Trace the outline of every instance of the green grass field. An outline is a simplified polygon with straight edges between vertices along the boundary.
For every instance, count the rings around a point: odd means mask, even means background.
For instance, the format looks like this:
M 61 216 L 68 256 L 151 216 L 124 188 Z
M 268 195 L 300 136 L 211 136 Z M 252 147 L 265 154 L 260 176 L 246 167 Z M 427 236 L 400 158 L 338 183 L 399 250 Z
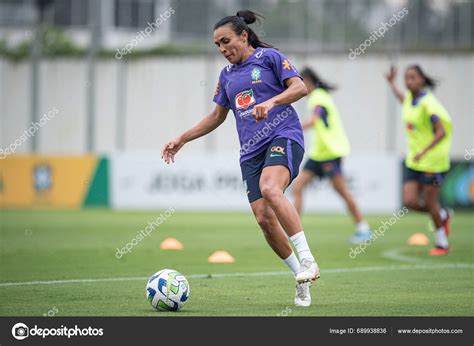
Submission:
M 407 239 L 413 232 L 425 232 L 432 242 L 427 216 L 411 212 L 402 218 L 379 239 L 354 259 L 350 259 L 347 239 L 354 229 L 347 215 L 304 215 L 303 222 L 307 236 L 321 268 L 321 279 L 312 287 L 313 305 L 309 308 L 297 308 L 293 305 L 294 281 L 287 269 L 266 244 L 264 238 L 250 213 L 194 213 L 177 211 L 149 236 L 120 259 L 115 258 L 116 247 L 122 247 L 152 220 L 159 216 L 159 212 L 115 212 L 103 210 L 80 211 L 1 211 L 0 216 L 0 316 L 41 316 L 49 313 L 58 316 L 272 316 L 282 315 L 299 316 L 474 316 L 473 239 L 474 219 L 472 214 L 460 213 L 455 214 L 450 240 L 452 251 L 448 256 L 433 258 L 427 255 L 430 246 L 413 247 L 406 244 Z M 162 268 L 173 268 L 188 276 L 191 288 L 190 299 L 182 311 L 176 313 L 154 311 L 145 298 L 146 278 Z M 213 251 L 225 249 L 237 259 L 234 264 L 209 264 L 206 259 Z M 171 235 L 184 243 L 184 251 L 160 251 L 160 242 Z M 389 219 L 391 215 L 368 215 L 372 228 L 378 228 L 381 222 Z M 63 282 L 50 282 L 53 280 L 74 280 Z

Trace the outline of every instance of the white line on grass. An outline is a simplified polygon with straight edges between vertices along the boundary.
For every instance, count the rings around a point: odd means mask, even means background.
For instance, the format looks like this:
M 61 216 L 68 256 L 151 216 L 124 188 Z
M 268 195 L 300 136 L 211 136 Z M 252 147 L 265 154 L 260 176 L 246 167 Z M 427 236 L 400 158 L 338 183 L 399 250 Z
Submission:
M 388 250 L 381 253 L 382 256 L 386 258 L 398 261 L 407 262 L 415 262 L 419 263 L 426 262 L 432 262 L 433 261 L 425 260 L 400 254 L 403 250 L 404 252 L 405 248 L 398 248 L 396 249 Z
M 447 264 L 423 265 L 411 265 L 397 266 L 393 265 L 387 266 L 347 267 L 349 268 L 337 268 L 321 269 L 321 275 L 335 273 L 370 272 L 375 271 L 388 271 L 411 270 L 426 270 L 449 269 L 474 269 L 474 264 L 466 263 L 445 263 Z M 0 287 L 4 287 L 26 285 L 46 285 L 84 283 L 113 282 L 128 281 L 138 281 L 147 280 L 149 277 L 120 277 L 118 278 L 75 279 L 61 280 L 35 281 L 19 282 L 6 282 L 0 283 Z M 252 277 L 261 276 L 271 276 L 290 275 L 290 272 L 286 271 L 275 271 L 271 272 L 240 272 L 228 273 L 206 274 L 195 274 L 185 275 L 190 279 L 222 278 L 231 277 L 248 276 Z

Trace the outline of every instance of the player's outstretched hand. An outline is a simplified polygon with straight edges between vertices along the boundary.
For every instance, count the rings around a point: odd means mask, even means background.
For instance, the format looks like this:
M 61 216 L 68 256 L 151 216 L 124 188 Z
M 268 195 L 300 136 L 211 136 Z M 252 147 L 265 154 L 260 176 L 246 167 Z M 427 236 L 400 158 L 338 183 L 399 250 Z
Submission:
M 177 138 L 165 144 L 161 152 L 161 156 L 164 161 L 168 164 L 170 163 L 174 163 L 174 158 L 177 152 L 182 148 L 185 143 L 184 141 L 179 138 Z
M 389 83 L 392 84 L 396 81 L 395 80 L 397 74 L 397 70 L 395 66 L 393 65 L 392 64 L 389 71 L 385 76 L 386 78 Z

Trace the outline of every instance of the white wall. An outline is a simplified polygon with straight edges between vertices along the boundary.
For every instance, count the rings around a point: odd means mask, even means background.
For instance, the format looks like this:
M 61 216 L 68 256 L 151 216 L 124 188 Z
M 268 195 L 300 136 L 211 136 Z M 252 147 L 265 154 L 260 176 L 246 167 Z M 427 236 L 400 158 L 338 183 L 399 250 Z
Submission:
M 123 61 L 100 61 L 97 71 L 97 97 L 95 127 L 96 152 L 111 153 L 116 151 L 118 141 L 123 141 L 126 151 L 149 150 L 159 150 L 163 143 L 195 123 L 213 108 L 212 98 L 218 75 L 225 62 L 222 58 L 217 56 L 165 58 L 152 58 L 130 61 L 124 69 Z M 323 77 L 339 86 L 334 95 L 351 142 L 353 153 L 383 153 L 394 147 L 396 153 L 402 154 L 404 150 L 404 140 L 399 107 L 390 93 L 383 76 L 389 65 L 389 60 L 383 55 L 367 54 L 352 61 L 345 54 L 308 56 L 302 54 L 289 56 L 298 68 L 309 65 L 317 70 Z M 81 153 L 86 151 L 86 88 L 86 66 L 84 60 L 47 60 L 41 64 L 41 84 L 39 116 L 56 107 L 60 112 L 37 132 L 40 153 Z M 399 83 L 402 83 L 403 68 L 410 63 L 419 62 L 427 71 L 442 82 L 435 93 L 450 112 L 454 122 L 453 153 L 460 158 L 466 149 L 473 147 L 474 75 L 474 54 L 461 54 L 421 54 L 400 56 L 398 63 L 400 70 Z M 0 147 L 4 148 L 16 140 L 28 126 L 30 117 L 30 69 L 28 63 L 16 64 L 0 60 Z M 237 158 L 238 144 L 233 116 L 231 112 L 225 123 L 211 135 L 187 146 L 184 150 L 189 153 L 208 152 L 233 152 Z M 125 138 L 118 138 L 117 128 L 120 110 L 125 114 Z M 27 142 L 18 147 L 17 152 L 27 152 L 32 144 Z M 296 104 L 301 117 L 305 117 L 303 100 Z M 393 130 L 395 142 L 389 139 Z M 127 75 L 119 75 L 123 69 Z M 119 110 L 122 103 L 126 109 Z
M 161 209 L 174 208 L 184 210 L 249 210 L 247 195 L 242 180 L 238 160 L 229 160 L 229 155 L 219 154 L 210 157 L 203 154 L 184 155 L 173 165 L 166 165 L 158 156 L 148 151 L 111 155 L 110 178 L 111 206 L 116 209 Z M 394 212 L 400 207 L 400 196 L 401 166 L 397 155 L 369 155 L 351 155 L 344 163 L 344 170 L 349 186 L 360 208 L 367 212 Z M 305 211 L 341 212 L 345 210 L 345 206 L 341 198 L 335 193 L 329 182 L 326 180 L 322 182 L 316 181 L 305 190 Z M 286 194 L 291 198 L 291 188 Z

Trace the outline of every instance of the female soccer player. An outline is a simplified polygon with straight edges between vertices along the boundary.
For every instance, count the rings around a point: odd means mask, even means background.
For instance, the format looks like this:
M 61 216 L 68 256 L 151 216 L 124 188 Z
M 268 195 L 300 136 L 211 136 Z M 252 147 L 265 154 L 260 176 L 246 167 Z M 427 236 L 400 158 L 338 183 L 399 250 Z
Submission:
M 395 82 L 396 74 L 396 69 L 393 65 L 386 77 L 394 93 L 402 104 L 403 119 L 405 126 L 405 131 L 408 143 L 408 151 L 405 162 L 403 197 L 405 206 L 412 209 L 430 214 L 436 227 L 435 240 L 435 247 L 428 253 L 432 256 L 446 255 L 449 250 L 448 238 L 450 214 L 447 210 L 440 207 L 439 194 L 444 175 L 450 168 L 450 161 L 449 154 L 451 143 L 451 136 L 452 128 L 450 115 L 442 105 L 428 89 L 436 87 L 436 82 L 424 73 L 420 66 L 412 65 L 405 70 L 405 83 L 408 90 L 405 94 L 398 88 Z
M 257 222 L 261 228 L 269 245 L 274 251 L 291 269 L 297 282 L 296 287 L 295 304 L 301 306 L 309 306 L 311 302 L 309 287 L 311 282 L 319 278 L 319 268 L 311 252 L 303 231 L 299 216 L 293 205 L 284 195 L 284 191 L 298 174 L 299 168 L 304 152 L 303 132 L 296 111 L 290 104 L 307 95 L 307 90 L 300 76 L 288 59 L 270 45 L 262 42 L 248 25 L 255 22 L 258 15 L 248 10 L 241 10 L 236 15 L 223 18 L 214 27 L 214 41 L 220 53 L 231 63 L 221 71 L 214 97 L 215 109 L 195 126 L 165 145 L 162 150 L 162 157 L 166 163 L 174 162 L 175 155 L 186 143 L 210 133 L 224 122 L 230 108 L 234 114 L 241 147 L 240 165 L 249 202 Z M 288 241 L 287 235 L 298 253 L 299 260 L 293 252 Z
M 303 199 L 303 190 L 315 176 L 322 178 L 329 177 L 334 188 L 344 200 L 356 224 L 356 231 L 350 240 L 354 243 L 360 243 L 370 239 L 371 234 L 369 225 L 363 218 L 350 191 L 347 186 L 342 170 L 341 159 L 349 153 L 350 147 L 336 107 L 329 93 L 334 87 L 321 79 L 313 70 L 306 68 L 301 73 L 309 93 L 308 108 L 311 113 L 310 118 L 302 123 L 303 129 L 314 128 L 313 144 L 309 157 L 300 175 L 293 186 L 294 204 L 299 214 L 301 214 Z

